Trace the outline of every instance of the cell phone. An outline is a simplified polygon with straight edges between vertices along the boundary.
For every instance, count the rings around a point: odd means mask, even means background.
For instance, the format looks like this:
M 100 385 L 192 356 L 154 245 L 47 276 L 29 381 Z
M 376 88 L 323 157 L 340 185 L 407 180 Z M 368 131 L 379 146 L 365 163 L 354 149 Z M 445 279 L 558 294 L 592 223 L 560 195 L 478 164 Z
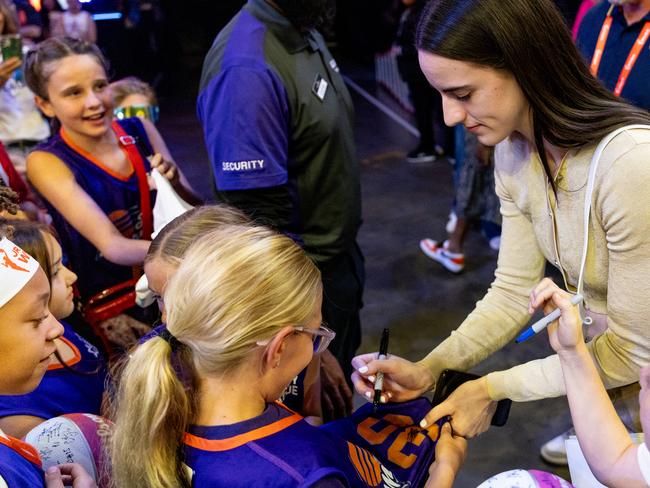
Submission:
M 463 383 L 477 379 L 481 377 L 480 375 L 448 369 L 444 369 L 436 384 L 432 401 L 433 406 L 437 405 L 447 399 L 451 393 Z M 512 402 L 509 398 L 497 402 L 497 408 L 492 418 L 491 425 L 496 426 L 503 426 L 507 421 Z
M 3 62 L 13 57 L 16 57 L 22 60 L 22 40 L 19 34 L 13 34 L 9 35 L 0 36 L 0 49 L 2 54 Z

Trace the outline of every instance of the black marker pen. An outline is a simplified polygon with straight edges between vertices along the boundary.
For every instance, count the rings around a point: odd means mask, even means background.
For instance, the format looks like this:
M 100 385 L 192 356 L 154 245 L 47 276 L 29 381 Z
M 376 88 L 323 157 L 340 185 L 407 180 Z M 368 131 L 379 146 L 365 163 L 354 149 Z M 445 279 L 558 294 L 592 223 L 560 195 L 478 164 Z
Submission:
M 383 385 L 383 374 L 380 370 L 378 373 L 377 371 L 374 387 L 373 410 L 375 413 L 379 405 L 382 393 Z M 387 357 L 389 338 L 389 329 L 384 327 L 382 334 L 380 344 L 379 354 L 378 359 L 386 359 Z

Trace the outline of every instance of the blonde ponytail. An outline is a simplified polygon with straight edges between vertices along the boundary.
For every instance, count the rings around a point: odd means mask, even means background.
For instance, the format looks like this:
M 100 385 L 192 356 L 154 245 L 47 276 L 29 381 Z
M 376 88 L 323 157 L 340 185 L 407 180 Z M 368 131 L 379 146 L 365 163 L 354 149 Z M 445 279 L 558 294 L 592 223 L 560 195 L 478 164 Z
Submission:
M 115 486 L 121 488 L 174 488 L 191 486 L 182 462 L 183 436 L 190 424 L 195 420 L 198 409 L 198 382 L 204 377 L 224 375 L 250 360 L 260 341 L 269 339 L 285 326 L 304 324 L 320 301 L 322 290 L 320 272 L 302 250 L 290 239 L 267 228 L 236 225 L 226 225 L 199 238 L 187 251 L 179 268 L 166 287 L 164 297 L 168 312 L 167 329 L 182 345 L 172 353 L 170 344 L 161 338 L 151 339 L 133 352 L 119 380 L 118 406 L 115 417 L 116 429 L 112 443 L 112 457 Z
M 196 408 L 196 403 L 192 393 L 195 389 L 192 384 L 185 387 L 174 367 L 183 369 L 183 376 L 189 376 L 192 382 L 190 351 L 182 346 L 174 352 L 165 340 L 155 336 L 133 351 L 120 376 L 115 417 L 117 421 L 111 444 L 114 486 L 121 488 L 168 488 L 191 487 L 191 480 L 183 464 L 182 451 L 182 440 Z

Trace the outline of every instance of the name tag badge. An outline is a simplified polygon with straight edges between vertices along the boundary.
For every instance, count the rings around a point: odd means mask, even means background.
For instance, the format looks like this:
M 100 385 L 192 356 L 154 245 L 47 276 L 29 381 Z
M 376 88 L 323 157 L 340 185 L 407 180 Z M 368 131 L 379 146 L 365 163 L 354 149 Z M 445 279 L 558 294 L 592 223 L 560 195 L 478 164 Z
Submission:
M 324 100 L 328 87 L 328 82 L 320 75 L 318 75 L 312 87 L 312 92 L 322 101 Z

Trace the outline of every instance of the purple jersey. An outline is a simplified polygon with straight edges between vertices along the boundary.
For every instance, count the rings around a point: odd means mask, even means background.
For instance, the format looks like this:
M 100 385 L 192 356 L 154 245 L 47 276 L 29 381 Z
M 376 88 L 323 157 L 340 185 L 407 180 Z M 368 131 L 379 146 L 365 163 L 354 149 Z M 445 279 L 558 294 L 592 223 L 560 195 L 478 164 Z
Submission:
M 367 403 L 358 409 L 349 417 L 324 424 L 321 428 L 371 452 L 377 458 L 400 480 L 409 482 L 412 487 L 423 486 L 428 476 L 428 469 L 434 458 L 435 446 L 440 434 L 440 428 L 447 419 L 442 419 L 426 429 L 422 429 L 418 424 L 433 407 L 426 398 L 419 398 L 410 402 L 380 405 L 375 414 L 371 404 Z
M 128 176 L 116 174 L 83 150 L 75 146 L 63 130 L 40 145 L 34 150 L 51 153 L 65 163 L 73 174 L 77 183 L 95 202 L 122 234 L 126 238 L 140 239 L 142 230 L 142 222 L 140 210 L 140 195 L 137 176 L 134 171 Z M 94 295 L 110 287 L 133 278 L 132 267 L 117 265 L 106 260 L 92 243 L 84 237 L 48 202 L 44 199 L 48 210 L 51 215 L 63 249 L 70 263 L 70 267 L 78 276 L 77 286 L 84 302 Z M 138 149 L 143 157 L 146 172 L 150 170 L 146 157 L 153 153 L 143 125 L 137 117 L 118 121 L 125 132 L 135 138 Z
M 193 426 L 185 438 L 185 462 L 194 471 L 193 486 L 292 487 L 307 487 L 317 485 L 327 480 L 338 480 L 343 486 L 356 487 L 405 487 L 410 485 L 394 475 L 388 466 L 383 464 L 367 450 L 325 429 L 311 426 L 300 416 L 278 403 L 268 405 L 264 413 L 258 417 L 235 424 L 224 426 Z
M 25 395 L 7 396 L 0 396 L 0 417 L 16 415 L 27 415 L 48 419 L 70 413 L 89 413 L 99 415 L 102 401 L 106 376 L 106 364 L 98 349 L 76 333 L 69 324 L 62 322 L 64 333 L 61 338 L 74 353 L 74 357 L 68 361 L 67 365 L 82 374 L 75 373 L 57 363 L 50 365 L 41 382 L 35 390 Z
M 34 488 L 36 487 L 41 488 L 45 486 L 43 473 L 40 458 L 37 451 L 31 446 L 17 439 L 11 437 L 0 435 L 0 476 L 10 488 Z

